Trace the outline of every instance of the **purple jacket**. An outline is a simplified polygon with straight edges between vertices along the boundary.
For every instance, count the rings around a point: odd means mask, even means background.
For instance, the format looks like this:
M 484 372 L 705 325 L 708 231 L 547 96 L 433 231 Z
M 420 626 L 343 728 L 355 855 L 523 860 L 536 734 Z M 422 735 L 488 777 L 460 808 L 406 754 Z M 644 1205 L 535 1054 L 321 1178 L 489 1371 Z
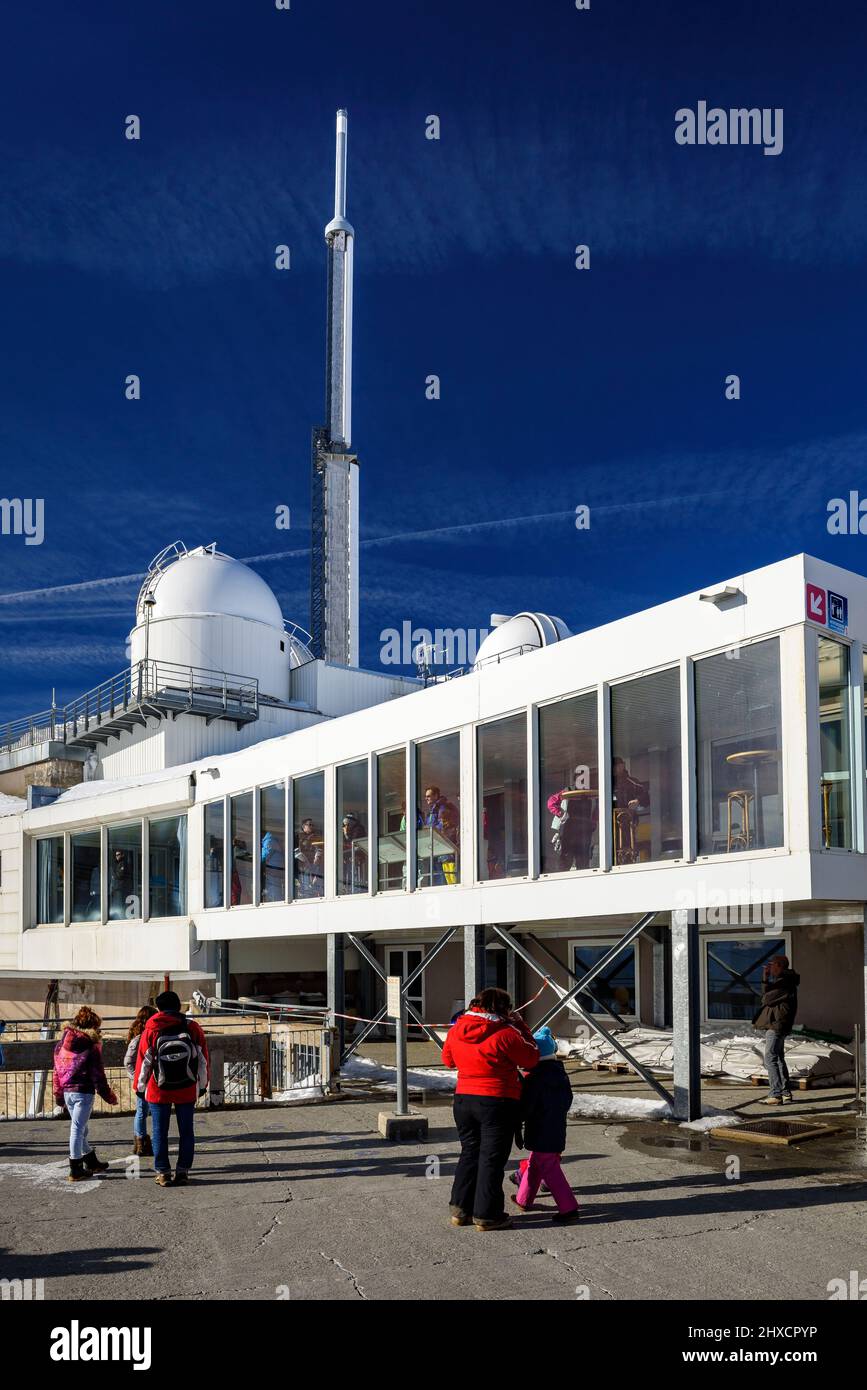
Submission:
M 53 1087 L 55 1099 L 58 1104 L 63 1104 L 63 1091 L 69 1091 L 90 1094 L 97 1093 L 109 1103 L 114 1103 L 116 1098 L 107 1080 L 103 1063 L 99 1030 L 82 1030 L 68 1025 L 54 1050 L 54 1066 Z

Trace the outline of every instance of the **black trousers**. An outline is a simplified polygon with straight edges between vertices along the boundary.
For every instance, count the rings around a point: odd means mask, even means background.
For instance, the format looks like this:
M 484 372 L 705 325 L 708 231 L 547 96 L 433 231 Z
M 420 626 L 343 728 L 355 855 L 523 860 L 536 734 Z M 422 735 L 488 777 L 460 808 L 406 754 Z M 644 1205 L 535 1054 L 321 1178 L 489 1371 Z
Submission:
M 462 1148 L 451 1192 L 451 1204 L 477 1219 L 496 1220 L 504 1215 L 503 1181 L 505 1166 L 510 1155 L 519 1118 L 519 1101 L 502 1098 L 459 1094 L 455 1096 L 453 1113 Z

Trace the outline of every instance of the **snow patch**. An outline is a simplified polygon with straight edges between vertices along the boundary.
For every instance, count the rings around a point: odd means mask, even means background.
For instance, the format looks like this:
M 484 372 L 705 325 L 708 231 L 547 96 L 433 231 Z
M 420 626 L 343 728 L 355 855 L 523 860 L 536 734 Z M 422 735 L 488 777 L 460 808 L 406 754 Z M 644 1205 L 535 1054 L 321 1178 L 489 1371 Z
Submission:
M 568 1115 L 583 1118 L 609 1121 L 624 1120 L 662 1121 L 674 1119 L 671 1106 L 666 1101 L 635 1097 L 623 1097 L 612 1095 L 583 1094 L 579 1093 L 574 1095 Z M 703 1106 L 703 1119 L 680 1123 L 679 1128 L 707 1131 L 719 1126 L 723 1121 L 727 1125 L 742 1122 L 712 1106 Z
M 341 1080 L 359 1080 L 371 1084 L 374 1090 L 392 1090 L 396 1085 L 396 1068 L 383 1066 L 368 1058 L 352 1056 L 340 1068 Z M 449 1093 L 454 1091 L 457 1080 L 457 1071 L 447 1069 L 417 1068 L 408 1070 L 407 1074 L 408 1086 L 416 1090 Z

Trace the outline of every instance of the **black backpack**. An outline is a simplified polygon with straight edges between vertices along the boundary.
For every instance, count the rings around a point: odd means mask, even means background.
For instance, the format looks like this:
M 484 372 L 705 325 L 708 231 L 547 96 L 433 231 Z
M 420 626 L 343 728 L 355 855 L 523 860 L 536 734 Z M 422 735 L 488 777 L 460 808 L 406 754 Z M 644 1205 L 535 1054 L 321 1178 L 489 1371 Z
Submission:
M 198 1049 L 187 1029 L 186 1020 L 181 1020 L 178 1024 L 160 1031 L 155 1038 L 153 1049 L 153 1077 L 158 1088 L 162 1090 L 178 1090 L 197 1084 L 198 1070 Z

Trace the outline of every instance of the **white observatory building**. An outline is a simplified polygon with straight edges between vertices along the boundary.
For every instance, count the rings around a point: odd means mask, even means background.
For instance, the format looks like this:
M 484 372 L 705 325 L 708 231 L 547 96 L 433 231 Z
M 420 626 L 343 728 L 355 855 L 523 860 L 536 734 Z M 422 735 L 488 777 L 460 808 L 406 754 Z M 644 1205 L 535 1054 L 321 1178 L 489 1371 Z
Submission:
M 865 1015 L 865 909 L 867 905 L 867 578 L 801 554 L 573 636 L 561 619 L 532 611 L 496 616 L 472 668 L 417 680 L 358 668 L 358 468 L 350 428 L 353 232 L 345 217 L 346 113 L 338 113 L 335 217 L 326 230 L 329 269 L 327 423 L 313 432 L 312 636 L 285 620 L 273 591 L 254 570 L 211 545 L 169 545 L 151 564 L 137 599 L 128 667 L 66 705 L 0 724 L 0 1017 L 42 1019 L 46 998 L 130 1014 L 169 978 L 182 994 L 276 1005 L 320 1004 L 349 1048 L 348 1014 L 359 1020 L 360 1042 L 385 1019 L 383 976 L 402 976 L 411 1025 L 430 1038 L 484 983 L 507 987 L 535 1025 L 550 1020 L 561 1037 L 584 1027 L 611 1036 L 633 1024 L 673 1029 L 675 1113 L 698 1114 L 699 1029 L 748 1027 L 768 956 L 784 953 L 802 976 L 800 1021 L 848 1038 Z

